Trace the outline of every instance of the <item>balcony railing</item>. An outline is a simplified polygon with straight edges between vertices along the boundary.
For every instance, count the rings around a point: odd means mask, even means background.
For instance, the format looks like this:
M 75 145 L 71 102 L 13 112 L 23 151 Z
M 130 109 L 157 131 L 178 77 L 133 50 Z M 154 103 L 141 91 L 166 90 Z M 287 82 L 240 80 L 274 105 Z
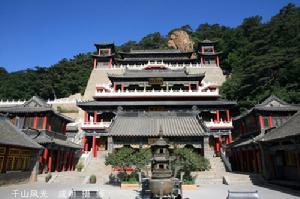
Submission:
M 212 121 L 206 121 L 204 122 L 207 128 L 213 128 L 211 129 L 216 128 L 233 128 L 232 121 L 233 120 L 227 121 L 220 120 L 219 122 L 211 120 Z
M 119 90 L 115 91 L 111 90 L 112 91 L 96 91 L 94 97 L 132 97 L 151 96 L 155 96 L 159 97 L 172 96 L 185 97 L 183 96 L 190 97 L 202 97 L 200 96 L 210 97 L 219 96 L 219 91 L 218 89 L 212 90 L 208 90 L 210 89 L 203 90 L 200 88 L 197 90 L 172 90 L 174 89 L 166 90 L 127 90 L 123 91 Z
M 114 69 L 125 69 L 125 68 L 129 69 L 138 70 L 142 70 L 148 67 L 163 67 L 172 69 L 177 70 L 175 69 L 192 68 L 201 68 L 210 67 L 208 68 L 214 67 L 218 67 L 216 63 L 206 64 L 202 64 L 198 63 L 194 64 L 190 63 L 191 64 L 169 64 L 161 62 L 149 62 L 146 64 L 124 64 L 126 65 L 121 64 L 113 65 L 109 67 L 105 67 L 105 69 L 109 69 L 107 68 Z M 95 69 L 101 69 L 101 67 L 97 68 Z
M 95 122 L 92 121 L 88 122 L 84 122 L 82 125 L 82 129 L 104 129 L 110 127 L 111 123 L 111 121 L 109 122 Z

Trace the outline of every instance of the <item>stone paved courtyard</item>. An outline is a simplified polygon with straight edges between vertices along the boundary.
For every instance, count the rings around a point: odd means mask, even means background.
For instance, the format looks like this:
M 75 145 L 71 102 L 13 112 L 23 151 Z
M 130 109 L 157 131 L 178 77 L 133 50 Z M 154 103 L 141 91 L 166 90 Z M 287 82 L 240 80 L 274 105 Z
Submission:
M 74 182 L 70 183 L 55 183 L 51 184 L 39 183 L 16 185 L 9 186 L 0 188 L 0 198 L 3 199 L 26 198 L 48 198 L 52 199 L 61 198 L 66 198 L 72 189 L 91 190 L 100 190 L 102 195 L 106 199 L 132 199 L 138 196 L 138 190 L 122 190 L 118 187 L 107 185 L 90 185 L 86 184 L 84 185 Z M 259 195 L 261 199 L 293 199 L 300 198 L 300 192 L 294 191 L 292 190 L 274 186 L 263 187 L 253 186 L 238 186 L 216 185 L 201 186 L 198 190 L 192 191 L 184 191 L 184 198 L 199 199 L 197 198 L 206 199 L 226 198 L 228 189 L 231 190 L 240 191 L 244 190 L 251 191 L 258 190 Z M 31 194 L 31 197 L 28 196 Z

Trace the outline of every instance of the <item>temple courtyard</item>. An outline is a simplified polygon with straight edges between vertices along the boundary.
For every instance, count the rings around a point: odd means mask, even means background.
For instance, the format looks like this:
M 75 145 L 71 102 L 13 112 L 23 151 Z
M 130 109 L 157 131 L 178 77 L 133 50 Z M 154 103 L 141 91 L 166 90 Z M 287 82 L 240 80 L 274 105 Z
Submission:
M 99 190 L 101 195 L 105 199 L 131 199 L 136 198 L 139 194 L 139 190 L 123 190 L 118 186 L 105 185 L 97 184 L 92 185 L 90 184 L 80 184 L 74 181 L 67 183 L 55 183 L 51 184 L 41 183 L 36 183 L 15 185 L 3 187 L 0 188 L 0 198 L 10 199 L 17 198 L 48 198 L 52 199 L 59 198 L 68 198 L 68 195 L 71 193 L 72 189 L 77 190 Z M 228 190 L 235 191 L 253 191 L 257 190 L 260 198 L 265 199 L 293 199 L 300 198 L 300 192 L 293 190 L 275 186 L 271 185 L 262 186 L 246 185 L 231 186 L 225 185 L 208 185 L 197 188 L 197 190 L 184 191 L 184 198 L 199 199 L 197 198 L 206 199 L 226 198 Z

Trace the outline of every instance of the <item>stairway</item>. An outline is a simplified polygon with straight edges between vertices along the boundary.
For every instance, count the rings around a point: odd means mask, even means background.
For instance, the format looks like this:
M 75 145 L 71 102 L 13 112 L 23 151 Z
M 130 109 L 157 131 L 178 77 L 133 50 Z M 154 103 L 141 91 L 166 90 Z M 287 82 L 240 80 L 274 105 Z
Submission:
M 240 184 L 247 185 L 251 185 L 255 184 L 256 185 L 260 185 L 264 183 L 264 179 L 263 178 L 260 174 L 250 173 L 236 173 L 230 172 L 232 173 L 226 173 L 226 175 L 224 175 L 224 184 L 231 185 L 242 185 Z
M 226 172 L 225 167 L 220 157 L 208 157 L 208 158 L 210 162 L 211 168 L 209 171 L 197 172 L 193 172 L 192 174 L 195 180 L 195 183 L 201 186 L 201 185 L 214 184 L 222 184 L 223 182 L 223 176 L 224 176 Z
M 97 184 L 104 184 L 109 181 L 109 176 L 111 173 L 111 166 L 106 166 L 105 163 L 105 158 L 107 154 L 107 151 L 98 151 L 97 157 L 96 158 L 92 157 L 89 163 L 83 172 L 87 175 L 85 176 L 96 175 L 97 180 Z

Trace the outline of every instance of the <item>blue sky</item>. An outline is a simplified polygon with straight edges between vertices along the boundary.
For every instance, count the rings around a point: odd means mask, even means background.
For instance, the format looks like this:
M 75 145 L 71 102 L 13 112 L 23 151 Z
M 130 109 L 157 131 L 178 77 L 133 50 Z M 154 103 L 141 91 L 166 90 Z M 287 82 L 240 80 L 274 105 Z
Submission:
M 56 63 L 63 58 L 71 58 L 75 55 L 82 52 L 89 52 L 94 50 L 94 43 L 99 42 L 114 42 L 119 45 L 129 40 L 139 40 L 147 34 L 154 32 L 159 32 L 165 35 L 172 29 L 188 24 L 195 29 L 199 24 L 206 23 L 217 23 L 228 26 L 234 27 L 240 24 L 245 17 L 257 15 L 262 16 L 264 21 L 268 21 L 272 15 L 273 16 L 285 5 L 291 2 L 299 6 L 299 1 L 293 0 L 289 1 L 283 0 L 251 0 L 246 1 L 238 0 L 183 0 L 181 1 L 159 0 L 74 0 L 0 0 L 0 66 L 4 67 L 10 72 L 38 66 L 50 66 Z

